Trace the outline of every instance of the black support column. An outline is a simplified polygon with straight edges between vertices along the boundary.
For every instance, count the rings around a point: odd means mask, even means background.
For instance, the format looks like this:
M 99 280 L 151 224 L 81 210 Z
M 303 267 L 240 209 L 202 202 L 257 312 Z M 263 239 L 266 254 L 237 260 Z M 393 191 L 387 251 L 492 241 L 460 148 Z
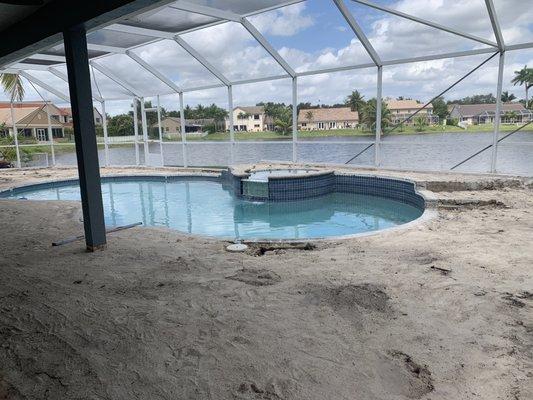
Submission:
M 105 248 L 106 240 L 98 156 L 97 144 L 95 130 L 93 108 L 86 38 L 86 29 L 82 24 L 66 29 L 63 33 L 71 103 L 76 150 L 81 194 L 86 244 L 88 251 L 94 251 L 98 249 Z

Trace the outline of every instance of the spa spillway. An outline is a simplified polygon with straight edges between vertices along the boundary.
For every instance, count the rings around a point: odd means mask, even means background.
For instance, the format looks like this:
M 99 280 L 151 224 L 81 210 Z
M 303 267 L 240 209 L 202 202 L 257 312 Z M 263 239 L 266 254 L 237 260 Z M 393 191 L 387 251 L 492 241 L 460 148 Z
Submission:
M 412 182 L 379 177 L 337 173 L 333 171 L 313 169 L 279 169 L 253 170 L 242 174 L 230 169 L 217 176 L 119 176 L 102 178 L 102 190 L 106 226 L 111 227 L 141 222 L 146 226 L 165 227 L 190 234 L 234 240 L 295 240 L 344 237 L 390 228 L 410 222 L 420 217 L 424 213 L 425 203 L 423 197 L 418 194 Z M 0 193 L 0 198 L 7 199 L 80 201 L 80 194 L 77 179 L 15 188 Z

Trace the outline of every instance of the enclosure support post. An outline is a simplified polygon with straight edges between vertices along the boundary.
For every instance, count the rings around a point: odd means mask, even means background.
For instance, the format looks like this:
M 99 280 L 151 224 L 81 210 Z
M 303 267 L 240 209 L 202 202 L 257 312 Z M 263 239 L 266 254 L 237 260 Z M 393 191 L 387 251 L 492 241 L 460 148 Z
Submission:
M 235 152 L 235 148 L 234 150 L 235 144 L 234 130 L 233 109 L 233 103 L 232 86 L 228 84 L 228 104 L 229 122 L 230 144 L 230 164 L 234 164 Z
M 163 139 L 161 121 L 161 115 L 160 98 L 158 94 L 157 97 L 157 110 L 158 128 L 159 140 L 160 144 L 160 148 L 161 166 L 164 166 L 164 162 L 163 143 Z
M 187 153 L 187 146 L 186 133 L 185 128 L 186 130 L 186 125 L 184 111 L 184 97 L 183 92 L 179 92 L 180 114 L 180 125 L 182 145 L 183 159 L 183 166 L 186 167 L 188 166 Z
M 491 162 L 491 167 L 490 172 L 495 173 L 496 171 L 497 156 L 498 144 L 498 138 L 500 131 L 501 110 L 502 100 L 501 101 L 504 66 L 505 58 L 505 51 L 500 51 L 499 56 L 498 77 L 496 99 L 496 107 L 494 121 L 494 128 L 492 149 Z
M 86 245 L 88 251 L 92 251 L 106 247 L 106 237 L 98 157 L 98 151 L 95 130 L 91 88 L 86 37 L 87 33 L 84 25 L 77 25 L 66 29 L 63 33 L 70 94 L 79 177 Z
M 55 154 L 53 136 L 51 124 L 51 119 L 49 109 L 49 104 L 51 104 L 51 102 L 45 102 L 46 111 L 47 115 L 47 122 L 48 126 L 47 128 L 48 136 L 48 140 L 50 144 L 51 150 L 52 162 L 52 166 L 55 166 Z
M 134 133 L 135 149 L 136 165 L 138 166 L 140 165 L 139 144 L 138 120 L 137 105 L 137 98 L 133 96 L 133 111 Z
M 18 129 L 17 129 L 15 117 L 14 112 L 13 101 L 11 101 L 10 104 L 10 108 L 12 123 L 13 135 L 15 144 L 16 156 L 16 168 L 21 168 L 21 162 L 19 146 L 18 139 Z
M 107 120 L 105 105 L 105 101 L 101 101 L 102 115 L 102 123 L 103 127 L 104 143 L 105 165 L 106 167 L 109 166 L 109 154 L 108 141 Z
M 141 103 L 141 116 L 142 130 L 144 146 L 144 158 L 145 156 L 144 164 L 147 166 L 149 162 L 149 157 L 148 136 L 148 131 L 146 117 L 146 113 L 145 109 L 144 98 L 142 97 L 139 99 Z
M 382 103 L 382 66 L 378 66 L 377 73 L 377 85 L 376 108 L 376 115 L 375 138 L 375 167 L 379 167 L 381 163 L 380 154 L 381 131 Z
M 298 103 L 297 94 L 297 77 L 293 77 L 292 80 L 292 162 L 297 162 L 297 116 L 298 112 L 297 107 Z

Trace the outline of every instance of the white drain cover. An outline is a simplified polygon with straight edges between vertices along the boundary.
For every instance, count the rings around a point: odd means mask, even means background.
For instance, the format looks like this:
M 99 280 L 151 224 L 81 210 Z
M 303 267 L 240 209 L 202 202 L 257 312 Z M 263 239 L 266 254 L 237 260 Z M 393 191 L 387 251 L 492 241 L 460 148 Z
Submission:
M 248 246 L 244 244 L 238 243 L 236 244 L 232 244 L 226 247 L 226 250 L 230 252 L 243 252 L 248 249 Z

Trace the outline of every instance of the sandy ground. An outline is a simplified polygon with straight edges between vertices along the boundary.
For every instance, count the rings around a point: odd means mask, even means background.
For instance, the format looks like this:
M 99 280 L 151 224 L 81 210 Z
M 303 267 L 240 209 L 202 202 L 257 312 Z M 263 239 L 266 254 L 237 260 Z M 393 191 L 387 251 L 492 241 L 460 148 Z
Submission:
M 136 228 L 111 234 L 107 251 L 86 253 L 82 242 L 51 248 L 51 241 L 82 233 L 79 203 L 63 202 L 0 201 L 1 262 L 0 299 L 0 399 L 485 399 L 533 399 L 533 197 L 530 185 L 501 178 L 496 185 L 487 177 L 395 173 L 434 187 L 440 216 L 409 229 L 343 241 L 320 243 L 310 250 L 257 248 L 243 254 L 227 253 L 222 241 L 192 238 L 166 229 Z M 74 170 L 1 171 L 0 188 L 76 175 Z M 492 190 L 458 190 L 467 187 L 500 187 Z M 448 180 L 454 181 L 450 192 L 443 191 Z M 127 173 L 123 170 L 109 170 L 105 173 Z

